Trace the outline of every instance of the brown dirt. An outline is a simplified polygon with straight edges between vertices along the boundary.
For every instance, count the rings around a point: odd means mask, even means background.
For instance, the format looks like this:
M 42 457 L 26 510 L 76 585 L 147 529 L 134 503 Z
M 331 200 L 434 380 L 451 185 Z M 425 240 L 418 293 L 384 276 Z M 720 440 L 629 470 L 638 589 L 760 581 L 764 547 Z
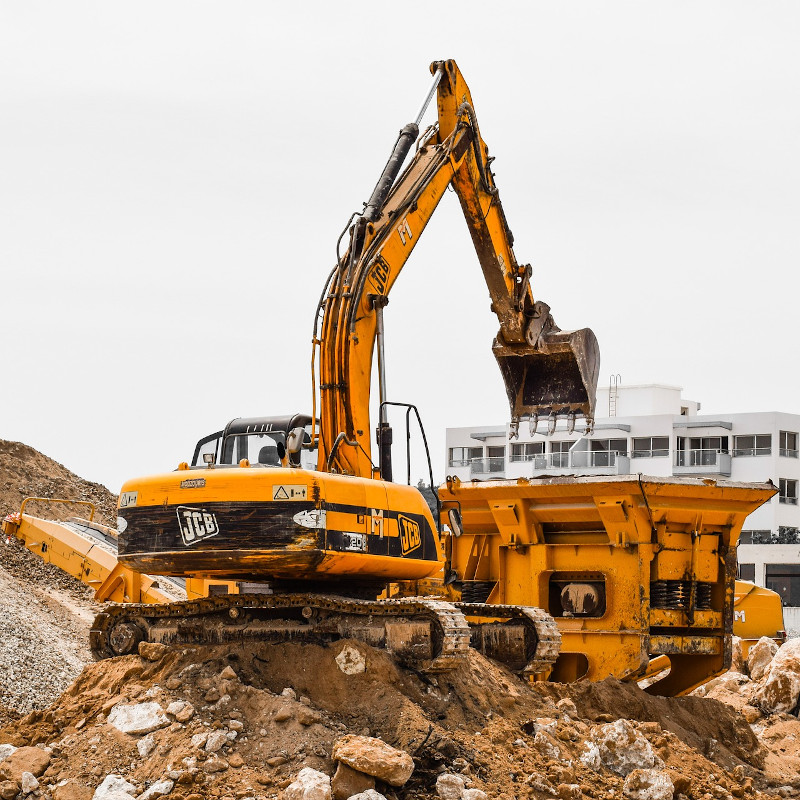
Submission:
M 108 773 L 121 774 L 141 791 L 153 782 L 169 777 L 177 782 L 169 798 L 277 798 L 304 765 L 332 774 L 331 747 L 345 732 L 375 736 L 414 755 L 415 772 L 402 790 L 379 786 L 389 800 L 433 800 L 437 774 L 457 771 L 492 800 L 520 800 L 578 796 L 562 785 L 577 785 L 583 798 L 622 797 L 623 779 L 604 768 L 596 772 L 581 761 L 592 726 L 627 718 L 649 742 L 676 784 L 676 794 L 692 800 L 757 800 L 800 793 L 800 720 L 785 714 L 762 717 L 751 726 L 744 721 L 737 691 L 726 697 L 657 698 L 618 680 L 572 685 L 525 683 L 475 652 L 456 670 L 432 678 L 398 666 L 385 653 L 351 642 L 367 659 L 364 674 L 343 675 L 334 659 L 346 644 L 263 644 L 171 650 L 155 663 L 133 656 L 86 664 L 85 625 L 94 610 L 85 588 L 14 544 L 0 547 L 4 610 L 10 609 L 8 629 L 0 638 L 5 642 L 23 625 L 18 656 L 31 674 L 44 662 L 47 682 L 31 712 L 20 718 L 21 703 L 0 698 L 0 743 L 49 745 L 51 765 L 40 779 L 42 797 L 50 797 L 59 781 L 71 780 L 68 797 L 89 798 Z M 114 518 L 114 498 L 102 487 L 84 481 L 25 445 L 0 441 L 0 504 L 14 511 L 25 494 L 90 498 L 99 503 L 106 522 Z M 122 733 L 107 721 L 112 706 L 156 701 L 164 708 L 176 700 L 190 701 L 196 712 L 186 723 L 175 721 L 152 734 L 155 749 L 143 756 L 137 747 L 142 738 Z M 235 734 L 213 759 L 192 742 L 192 737 L 217 730 Z M 550 741 L 560 749 L 558 758 L 534 741 L 534 723 L 545 718 L 556 719 Z M 66 653 L 84 653 L 74 675 L 62 674 L 59 685 L 50 673 Z M 46 638 L 58 627 L 63 641 Z M 237 677 L 222 677 L 225 667 L 233 668 Z
M 116 526 L 116 496 L 100 484 L 87 481 L 74 474 L 63 466 L 34 449 L 22 443 L 0 440 L 0 511 L 2 515 L 19 510 L 23 499 L 27 496 L 88 501 L 96 505 L 95 520 L 107 525 Z M 63 520 L 73 516 L 87 517 L 87 507 L 41 502 L 27 504 L 25 512 L 51 519 Z
M 767 752 L 738 713 L 726 704 L 703 698 L 652 698 L 634 686 L 611 680 L 592 685 L 526 684 L 474 652 L 462 667 L 434 679 L 399 667 L 384 653 L 352 642 L 367 658 L 366 673 L 344 676 L 334 659 L 346 643 L 327 646 L 300 643 L 244 645 L 233 651 L 219 647 L 171 651 L 157 664 L 133 655 L 88 665 L 75 683 L 45 712 L 36 712 L 0 730 L 0 741 L 20 745 L 42 743 L 53 747 L 53 762 L 47 780 L 74 778 L 91 789 L 112 771 L 143 787 L 176 769 L 183 771 L 171 798 L 198 792 L 204 797 L 237 796 L 276 796 L 304 765 L 332 774 L 334 765 L 329 756 L 334 740 L 346 732 L 376 736 L 414 755 L 416 767 L 412 780 L 394 795 L 401 800 L 428 800 L 435 797 L 435 780 L 439 770 L 463 771 L 492 798 L 511 800 L 549 796 L 531 784 L 580 784 L 584 797 L 620 797 L 623 779 L 604 769 L 597 773 L 579 761 L 592 723 L 631 717 L 689 798 L 740 796 L 759 798 L 771 789 L 763 768 Z M 105 721 L 113 704 L 154 701 L 165 707 L 174 700 L 189 700 L 197 714 L 185 725 L 176 722 L 154 734 L 157 745 L 149 757 L 139 757 L 136 737 L 121 733 Z M 227 766 L 220 772 L 205 772 L 203 753 L 191 744 L 193 734 L 228 728 L 232 717 L 243 722 L 242 734 L 220 753 Z M 542 754 L 533 743 L 532 720 L 557 716 L 556 701 L 572 698 L 579 713 L 558 722 L 554 737 L 562 752 L 557 761 Z M 799 720 L 783 719 L 783 741 L 800 735 Z M 274 720 L 277 710 L 287 705 L 293 715 L 284 723 Z M 196 777 L 190 777 L 184 759 L 200 758 Z M 226 679 L 219 675 L 226 666 L 232 666 L 238 678 Z M 314 717 L 309 725 L 298 720 L 302 709 Z M 295 691 L 298 701 L 281 695 L 287 686 Z M 285 762 L 270 768 L 267 758 L 284 758 Z M 747 790 L 748 775 L 756 786 Z

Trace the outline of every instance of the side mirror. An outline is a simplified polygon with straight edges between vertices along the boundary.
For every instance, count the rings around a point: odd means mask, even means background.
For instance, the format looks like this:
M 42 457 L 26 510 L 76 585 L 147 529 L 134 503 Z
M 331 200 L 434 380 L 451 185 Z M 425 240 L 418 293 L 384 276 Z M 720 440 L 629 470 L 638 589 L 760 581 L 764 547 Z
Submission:
M 286 449 L 288 453 L 293 454 L 299 453 L 302 449 L 305 433 L 304 427 L 296 427 L 289 432 L 286 439 Z
M 455 537 L 457 538 L 463 535 L 463 527 L 461 515 L 459 509 L 455 508 L 448 509 L 448 517 L 449 525 Z

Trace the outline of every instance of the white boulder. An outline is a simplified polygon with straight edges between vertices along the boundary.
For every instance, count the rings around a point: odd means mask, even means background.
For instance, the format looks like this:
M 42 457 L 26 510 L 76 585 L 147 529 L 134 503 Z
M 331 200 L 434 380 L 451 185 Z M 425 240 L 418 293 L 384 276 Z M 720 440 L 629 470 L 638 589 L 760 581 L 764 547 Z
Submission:
M 146 734 L 164 727 L 170 724 L 159 703 L 154 701 L 130 705 L 117 704 L 111 709 L 107 721 L 121 732 L 129 734 Z
M 764 676 L 773 658 L 779 649 L 777 643 L 769 637 L 761 637 L 757 643 L 752 646 L 749 652 L 747 660 L 747 665 L 749 673 L 752 679 L 759 682 Z
M 133 800 L 137 791 L 135 786 L 127 781 L 122 776 L 111 773 L 105 777 L 101 784 L 96 789 L 93 795 L 93 800 Z
M 759 706 L 764 712 L 771 713 L 781 712 L 789 713 L 797 706 L 800 695 L 800 637 L 788 641 L 783 644 L 769 663 L 766 673 L 760 682 L 760 687 L 754 699 L 754 704 Z
M 164 779 L 158 781 L 150 786 L 147 790 L 138 797 L 137 800 L 152 800 L 170 794 L 174 786 L 174 782 L 172 780 Z
M 593 727 L 586 745 L 586 751 L 581 757 L 582 762 L 596 770 L 601 765 L 622 776 L 626 776 L 634 770 L 649 769 L 661 765 L 647 740 L 633 726 L 629 721 L 621 719 L 614 722 Z
M 283 800 L 332 800 L 330 776 L 305 766 L 300 772 L 295 780 L 284 789 Z
M 668 773 L 657 769 L 636 769 L 628 774 L 623 785 L 623 795 L 630 800 L 672 800 L 674 795 L 674 785 Z
M 437 777 L 436 786 L 436 790 L 438 797 L 442 800 L 460 800 L 465 787 L 465 783 L 462 776 L 449 773 L 443 773 Z

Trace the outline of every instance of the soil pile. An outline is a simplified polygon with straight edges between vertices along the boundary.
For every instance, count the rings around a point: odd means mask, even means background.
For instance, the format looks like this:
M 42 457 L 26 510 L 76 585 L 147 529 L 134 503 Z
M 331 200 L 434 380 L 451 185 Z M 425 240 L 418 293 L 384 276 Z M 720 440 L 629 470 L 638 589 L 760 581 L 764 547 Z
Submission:
M 44 747 L 48 762 L 38 777 L 38 796 L 90 800 L 100 786 L 122 786 L 128 797 L 145 796 L 154 787 L 171 798 L 276 798 L 284 795 L 303 768 L 334 775 L 333 746 L 347 734 L 376 737 L 414 758 L 414 773 L 401 789 L 376 782 L 376 789 L 387 798 L 422 800 L 439 797 L 538 798 L 664 797 L 635 788 L 640 777 L 664 776 L 672 787 L 669 797 L 712 798 L 793 796 L 800 788 L 800 775 L 772 774 L 768 767 L 770 753 L 738 710 L 719 701 L 697 697 L 665 699 L 648 696 L 634 685 L 608 680 L 594 685 L 527 684 L 475 652 L 457 670 L 434 677 L 399 668 L 386 654 L 351 640 L 331 644 L 248 644 L 234 649 L 217 647 L 171 650 L 158 646 L 143 646 L 143 656 L 128 656 L 88 665 L 75 683 L 48 710 L 34 712 L 0 730 L 0 745 Z M 800 721 L 784 713 L 775 719 L 796 742 L 800 734 Z M 454 779 L 459 794 L 442 794 L 442 774 Z M 364 662 L 361 673 L 351 670 L 352 663 Z
M 46 707 L 72 683 L 91 658 L 88 648 L 88 630 L 98 607 L 92 602 L 93 590 L 29 552 L 16 540 L 3 538 L 0 547 L 0 663 L 4 675 L 0 685 L 0 724 L 13 720 L 22 713 Z M 90 501 L 96 506 L 95 520 L 112 525 L 116 518 L 116 496 L 101 485 L 84 480 L 53 460 L 24 444 L 0 440 L 0 517 L 19 511 L 23 499 L 28 496 Z M 26 513 L 60 521 L 76 515 L 89 516 L 85 506 L 37 502 L 26 505 Z
M 800 689 L 800 653 L 787 644 L 783 656 L 765 642 L 752 662 L 710 683 L 698 696 L 668 699 L 649 696 L 633 684 L 610 680 L 594 684 L 529 684 L 473 651 L 457 669 L 433 677 L 400 667 L 387 654 L 355 641 L 325 643 L 244 643 L 239 646 L 173 649 L 143 644 L 138 655 L 90 663 L 86 643 L 94 608 L 91 591 L 12 542 L 0 544 L 0 667 L 0 798 L 46 800 L 148 800 L 165 795 L 173 800 L 270 800 L 331 800 L 331 776 L 335 800 L 350 797 L 347 787 L 359 787 L 358 800 L 500 800 L 610 798 L 637 800 L 759 800 L 800 795 L 800 725 L 795 688 Z M 13 512 L 24 495 L 87 497 L 100 504 L 106 521 L 114 518 L 113 496 L 23 445 L 0 442 L 1 500 Z M 393 752 L 396 764 L 414 766 L 410 777 L 392 778 Z M 379 766 L 375 755 L 388 745 L 389 754 Z
M 95 521 L 116 527 L 116 496 L 100 484 L 87 481 L 74 474 L 62 465 L 23 443 L 0 440 L 0 512 L 4 514 L 19 511 L 22 500 L 26 497 L 58 498 L 91 502 L 96 506 Z M 88 517 L 88 507 L 37 502 L 26 505 L 26 513 L 51 519 L 63 520 L 76 515 Z

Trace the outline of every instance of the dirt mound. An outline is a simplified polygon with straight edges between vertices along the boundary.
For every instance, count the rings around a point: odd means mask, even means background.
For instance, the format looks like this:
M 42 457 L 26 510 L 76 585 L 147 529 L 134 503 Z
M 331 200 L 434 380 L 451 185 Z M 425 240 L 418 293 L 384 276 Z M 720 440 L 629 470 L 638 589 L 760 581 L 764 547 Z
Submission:
M 330 758 L 334 742 L 346 733 L 377 737 L 414 757 L 415 771 L 403 789 L 377 785 L 387 798 L 422 800 L 437 797 L 436 780 L 443 773 L 453 774 L 494 800 L 556 797 L 621 797 L 625 774 L 592 761 L 592 744 L 602 732 L 626 726 L 661 772 L 669 775 L 677 791 L 689 798 L 761 797 L 770 786 L 762 770 L 764 749 L 733 707 L 705 698 L 653 699 L 634 686 L 610 680 L 594 685 L 527 684 L 473 651 L 460 668 L 433 678 L 397 666 L 386 654 L 354 641 L 332 644 L 245 644 L 233 650 L 217 647 L 165 651 L 155 663 L 134 655 L 88 665 L 79 678 L 49 709 L 32 713 L 0 730 L 0 743 L 50 747 L 49 765 L 39 780 L 44 791 L 70 786 L 69 797 L 88 798 L 110 773 L 128 781 L 132 797 L 152 786 L 170 784 L 169 798 L 277 798 L 304 766 L 332 775 L 336 765 Z M 336 659 L 344 648 L 355 648 L 366 663 L 364 672 L 345 675 Z M 121 731 L 133 719 L 144 719 L 135 733 Z M 630 717 L 633 710 L 645 718 L 631 723 L 614 723 Z
M 0 440 L 0 511 L 3 515 L 19 510 L 22 500 L 27 496 L 88 501 L 96 505 L 95 520 L 107 525 L 116 526 L 116 496 L 102 485 L 84 480 L 53 460 L 23 443 Z M 73 516 L 87 516 L 87 507 L 38 502 L 28 504 L 25 512 L 51 519 L 63 520 Z

